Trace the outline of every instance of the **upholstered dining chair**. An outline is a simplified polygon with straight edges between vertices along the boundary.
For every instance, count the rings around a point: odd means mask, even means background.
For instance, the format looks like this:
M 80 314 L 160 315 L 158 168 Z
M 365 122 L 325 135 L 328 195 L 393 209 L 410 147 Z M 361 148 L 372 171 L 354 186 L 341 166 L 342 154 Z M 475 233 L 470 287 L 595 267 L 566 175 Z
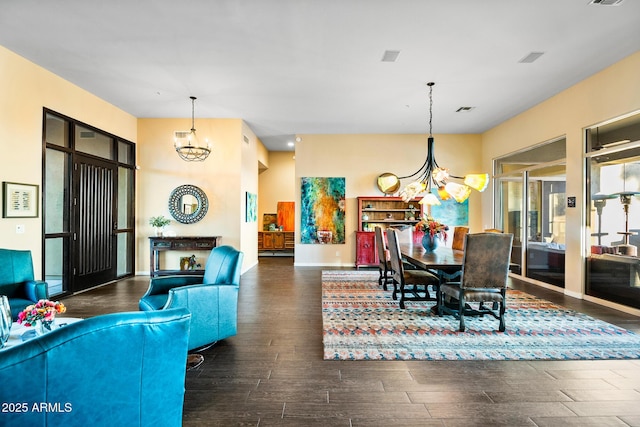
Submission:
M 455 226 L 454 229 L 452 244 L 452 250 L 464 250 L 465 236 L 469 231 L 469 227 L 463 226 Z
M 484 230 L 484 231 L 490 233 L 503 233 L 503 230 L 494 228 L 489 228 Z
M 387 236 L 393 282 L 393 292 L 392 296 L 395 301 L 399 292 L 400 296 L 399 307 L 405 309 L 405 301 L 439 301 L 439 290 L 440 282 L 437 276 L 425 270 L 405 270 L 403 264 L 396 230 L 389 228 L 386 232 Z M 429 287 L 432 287 L 436 293 L 435 297 L 432 297 L 429 291 Z
M 463 265 L 459 282 L 445 283 L 441 284 L 438 305 L 438 314 L 452 314 L 459 319 L 459 332 L 465 332 L 464 316 L 489 314 L 499 320 L 499 331 L 505 332 L 505 312 L 507 281 L 513 238 L 512 234 L 484 232 L 486 233 L 466 234 Z M 444 305 L 447 297 L 457 300 L 457 304 Z M 493 303 L 491 308 L 484 305 L 486 303 Z M 470 303 L 475 303 L 475 309 Z
M 464 250 L 465 238 L 469 231 L 469 227 L 463 226 L 456 226 L 454 228 L 452 244 L 452 249 L 460 251 Z M 438 274 L 442 282 L 443 281 L 453 281 L 459 278 L 461 274 L 461 268 L 455 268 L 452 267 L 448 268 L 442 268 L 435 272 L 434 273 Z

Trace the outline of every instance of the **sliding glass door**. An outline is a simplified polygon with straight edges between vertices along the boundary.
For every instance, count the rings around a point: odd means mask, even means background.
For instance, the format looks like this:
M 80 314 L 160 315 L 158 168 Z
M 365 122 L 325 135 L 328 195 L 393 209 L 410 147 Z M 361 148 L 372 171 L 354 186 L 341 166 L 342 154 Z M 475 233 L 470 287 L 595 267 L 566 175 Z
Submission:
M 495 161 L 496 190 L 495 219 L 494 226 L 514 235 L 514 241 L 511 261 L 513 265 L 511 271 L 516 274 L 555 286 L 564 287 L 565 273 L 565 242 L 566 170 L 564 161 L 566 142 L 563 138 L 500 158 Z

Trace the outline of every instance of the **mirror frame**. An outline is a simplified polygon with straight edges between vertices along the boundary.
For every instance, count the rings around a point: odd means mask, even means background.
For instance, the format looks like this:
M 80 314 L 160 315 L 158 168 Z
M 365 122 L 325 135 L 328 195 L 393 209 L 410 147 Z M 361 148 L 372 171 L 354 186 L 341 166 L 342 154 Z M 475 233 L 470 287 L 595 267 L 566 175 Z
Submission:
M 208 210 L 208 200 L 206 194 L 197 186 L 187 184 L 176 187 L 172 192 L 169 198 L 168 206 L 171 216 L 177 221 L 184 224 L 191 224 L 200 221 L 206 214 Z M 181 209 L 181 198 L 186 195 L 190 195 L 196 198 L 199 207 L 191 214 L 185 214 Z

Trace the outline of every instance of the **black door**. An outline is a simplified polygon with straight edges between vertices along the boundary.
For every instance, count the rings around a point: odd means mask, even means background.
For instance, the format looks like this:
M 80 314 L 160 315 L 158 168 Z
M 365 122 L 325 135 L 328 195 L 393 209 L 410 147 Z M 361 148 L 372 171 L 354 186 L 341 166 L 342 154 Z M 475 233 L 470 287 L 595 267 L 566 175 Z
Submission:
M 116 279 L 117 272 L 116 259 L 116 243 L 115 232 L 117 228 L 115 209 L 117 182 L 117 166 L 94 158 L 77 155 L 74 165 L 74 222 L 72 268 L 72 292 L 84 290 Z

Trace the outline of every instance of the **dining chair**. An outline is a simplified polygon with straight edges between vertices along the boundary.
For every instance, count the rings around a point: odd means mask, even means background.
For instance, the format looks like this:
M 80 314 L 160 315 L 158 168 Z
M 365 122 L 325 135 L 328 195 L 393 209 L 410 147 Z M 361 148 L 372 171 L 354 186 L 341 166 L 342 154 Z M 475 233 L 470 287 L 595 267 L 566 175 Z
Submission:
M 405 270 L 403 264 L 396 230 L 390 228 L 386 231 L 392 271 L 393 285 L 394 286 L 392 297 L 396 301 L 398 292 L 400 295 L 399 305 L 401 309 L 405 309 L 405 301 L 439 301 L 439 295 L 440 281 L 436 275 L 424 270 Z M 429 291 L 430 286 L 435 290 L 436 296 L 432 297 Z
M 382 286 L 385 291 L 388 290 L 387 283 L 393 283 L 393 279 L 391 276 L 392 271 L 390 261 L 390 254 L 385 241 L 382 229 L 379 227 L 375 227 L 375 242 L 379 264 L 379 271 L 380 275 L 378 281 L 380 286 Z
M 438 315 L 447 314 L 452 314 L 459 319 L 459 332 L 465 332 L 464 316 L 489 314 L 499 320 L 499 332 L 505 332 L 505 311 L 507 282 L 513 238 L 513 234 L 495 233 L 481 233 L 467 234 L 465 241 L 464 258 L 459 282 L 443 283 L 440 287 L 438 306 Z M 448 296 L 452 300 L 457 300 L 457 304 L 445 304 L 445 300 Z M 493 304 L 491 308 L 484 305 L 489 302 Z
M 455 226 L 454 229 L 452 244 L 452 249 L 462 251 L 464 250 L 465 238 L 469 231 L 469 227 L 463 226 Z M 454 281 L 460 277 L 461 273 L 461 267 L 447 267 L 438 269 L 435 273 L 439 275 L 441 282 L 448 281 Z
M 452 244 L 452 250 L 464 250 L 465 235 L 469 232 L 469 227 L 463 226 L 455 226 L 454 229 Z
M 484 230 L 484 231 L 490 233 L 503 233 L 503 230 L 494 228 L 489 228 Z

